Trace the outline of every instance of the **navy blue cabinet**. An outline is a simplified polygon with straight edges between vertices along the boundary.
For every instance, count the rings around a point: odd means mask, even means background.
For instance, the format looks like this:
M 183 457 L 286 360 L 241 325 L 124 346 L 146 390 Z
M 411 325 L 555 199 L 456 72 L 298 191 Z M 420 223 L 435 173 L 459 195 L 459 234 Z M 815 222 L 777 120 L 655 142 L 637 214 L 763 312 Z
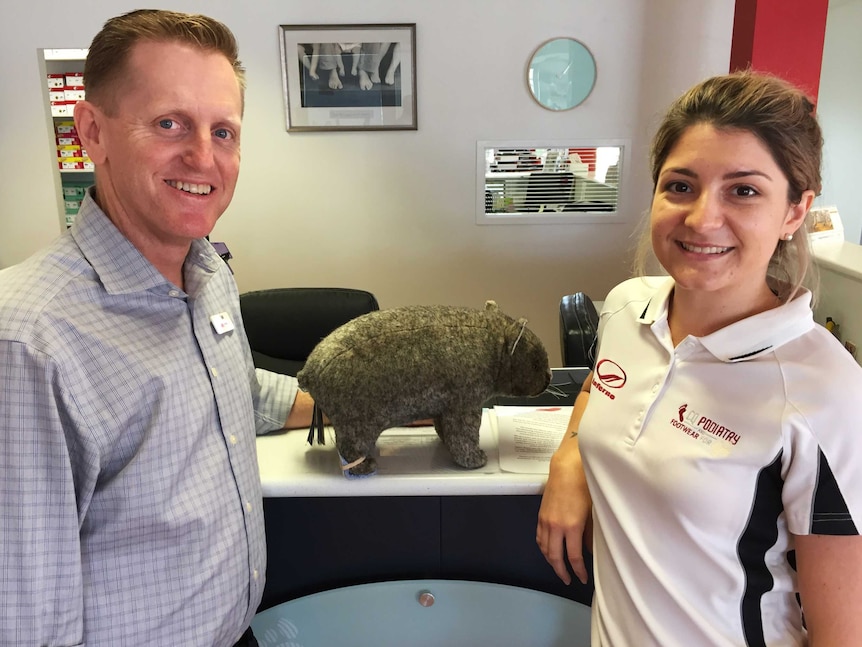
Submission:
M 589 605 L 593 590 L 575 581 L 570 587 L 562 584 L 545 561 L 535 544 L 535 530 L 540 496 L 289 497 L 264 499 L 268 552 L 267 580 L 261 610 L 304 595 L 339 587 L 378 581 L 410 579 L 459 579 L 491 582 L 519 586 L 555 594 Z

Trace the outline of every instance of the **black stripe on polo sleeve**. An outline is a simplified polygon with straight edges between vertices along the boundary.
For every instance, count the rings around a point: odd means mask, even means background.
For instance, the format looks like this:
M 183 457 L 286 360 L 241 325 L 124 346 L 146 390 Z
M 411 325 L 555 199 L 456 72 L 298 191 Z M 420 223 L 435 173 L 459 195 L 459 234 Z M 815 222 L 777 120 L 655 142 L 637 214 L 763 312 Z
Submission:
M 855 535 L 859 534 L 830 466 L 822 450 L 818 450 L 819 456 L 819 469 L 812 510 L 811 527 L 811 534 L 834 535 Z

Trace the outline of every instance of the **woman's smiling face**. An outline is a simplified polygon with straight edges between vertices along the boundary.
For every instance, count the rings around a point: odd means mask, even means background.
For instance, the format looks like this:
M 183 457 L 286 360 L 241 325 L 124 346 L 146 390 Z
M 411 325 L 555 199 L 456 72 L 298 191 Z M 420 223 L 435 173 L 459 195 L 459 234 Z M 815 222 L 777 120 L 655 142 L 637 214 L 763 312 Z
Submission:
M 788 199 L 788 180 L 763 142 L 750 132 L 742 130 L 719 130 L 706 122 L 688 127 L 671 150 L 660 170 L 652 203 L 650 224 L 652 245 L 658 260 L 682 289 L 713 292 L 718 296 L 745 300 L 765 287 L 767 268 L 778 241 L 795 232 L 802 223 L 814 193 L 808 191 L 799 205 L 792 205 Z

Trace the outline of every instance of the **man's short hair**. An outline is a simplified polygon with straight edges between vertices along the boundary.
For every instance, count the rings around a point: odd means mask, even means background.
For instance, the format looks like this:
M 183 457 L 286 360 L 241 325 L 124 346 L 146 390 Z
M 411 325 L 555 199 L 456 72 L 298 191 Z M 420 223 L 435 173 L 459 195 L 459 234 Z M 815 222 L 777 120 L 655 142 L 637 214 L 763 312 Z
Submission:
M 85 64 L 84 79 L 88 99 L 104 110 L 114 109 L 114 91 L 122 80 L 132 48 L 139 42 L 175 42 L 223 54 L 234 69 L 242 96 L 245 89 L 245 71 L 238 58 L 238 48 L 236 40 L 229 28 L 219 21 L 201 14 L 191 14 L 162 10 L 145 9 L 132 11 L 108 20 L 92 41 Z

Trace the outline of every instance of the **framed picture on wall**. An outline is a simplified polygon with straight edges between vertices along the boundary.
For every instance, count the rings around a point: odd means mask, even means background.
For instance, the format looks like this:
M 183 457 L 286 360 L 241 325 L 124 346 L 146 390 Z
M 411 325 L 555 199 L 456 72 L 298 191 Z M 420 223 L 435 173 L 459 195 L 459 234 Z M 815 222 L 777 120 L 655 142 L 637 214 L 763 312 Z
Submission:
M 415 23 L 397 24 L 327 25 L 281 25 L 279 29 L 287 130 L 291 132 L 310 131 L 417 130 Z
M 813 242 L 827 240 L 838 241 L 840 242 L 844 240 L 844 228 L 836 206 L 833 205 L 812 207 L 806 219 L 806 229 L 808 233 L 809 240 Z

